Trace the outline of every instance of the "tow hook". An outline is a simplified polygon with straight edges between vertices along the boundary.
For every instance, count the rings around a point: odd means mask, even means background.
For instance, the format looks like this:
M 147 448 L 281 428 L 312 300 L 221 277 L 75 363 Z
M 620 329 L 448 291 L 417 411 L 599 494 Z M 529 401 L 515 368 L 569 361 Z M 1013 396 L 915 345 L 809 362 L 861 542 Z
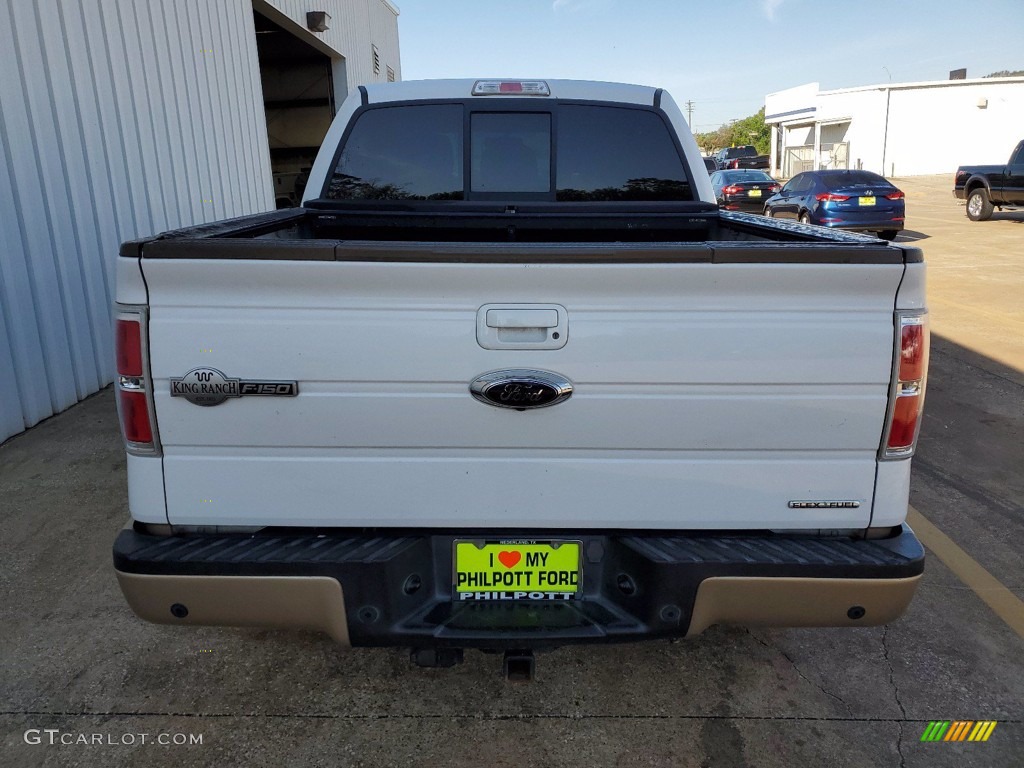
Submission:
M 502 668 L 503 676 L 507 682 L 524 683 L 530 682 L 534 679 L 535 671 L 535 658 L 532 650 L 507 650 L 504 654 Z
M 412 648 L 410 656 L 412 663 L 421 668 L 450 668 L 462 663 L 464 659 L 463 649 L 442 647 L 443 648 Z

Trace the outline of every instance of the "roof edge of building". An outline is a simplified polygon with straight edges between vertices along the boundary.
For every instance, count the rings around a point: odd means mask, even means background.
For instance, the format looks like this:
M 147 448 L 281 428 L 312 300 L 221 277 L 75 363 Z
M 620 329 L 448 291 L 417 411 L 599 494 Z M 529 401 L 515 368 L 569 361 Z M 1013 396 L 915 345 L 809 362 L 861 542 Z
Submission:
M 817 96 L 877 90 L 903 90 L 919 88 L 956 87 L 972 85 L 989 85 L 1024 84 L 1024 76 L 1014 76 L 1012 77 L 988 77 L 953 80 L 912 81 L 896 83 L 890 82 L 830 89 L 817 89 Z M 777 96 L 799 89 L 814 85 L 816 83 L 805 83 L 767 94 L 766 98 Z
M 874 90 L 902 90 L 926 88 L 956 87 L 976 85 L 1024 84 L 1024 76 L 1017 77 L 977 78 L 954 80 L 917 81 L 900 83 L 884 83 L 835 89 L 818 90 L 819 95 L 827 95 Z

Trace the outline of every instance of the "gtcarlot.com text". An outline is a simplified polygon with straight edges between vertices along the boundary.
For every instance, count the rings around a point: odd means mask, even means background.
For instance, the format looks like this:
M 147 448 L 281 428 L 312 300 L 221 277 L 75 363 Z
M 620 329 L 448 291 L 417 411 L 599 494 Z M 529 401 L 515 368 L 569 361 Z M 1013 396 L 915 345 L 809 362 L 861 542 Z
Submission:
M 203 745 L 203 734 L 185 733 L 87 733 L 48 728 L 26 730 L 23 735 L 25 743 L 30 745 L 115 747 L 145 745 L 172 746 Z

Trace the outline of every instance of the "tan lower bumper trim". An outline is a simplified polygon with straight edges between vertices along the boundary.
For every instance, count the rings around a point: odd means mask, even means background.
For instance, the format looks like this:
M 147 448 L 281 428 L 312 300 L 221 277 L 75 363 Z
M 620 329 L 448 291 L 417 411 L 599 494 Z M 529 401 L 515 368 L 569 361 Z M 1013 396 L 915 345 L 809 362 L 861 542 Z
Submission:
M 912 598 L 921 576 L 895 579 L 849 579 L 750 577 L 715 577 L 704 580 L 699 587 L 687 636 L 697 635 L 713 624 L 732 624 L 744 626 L 813 627 L 838 626 L 874 626 L 892 621 L 904 613 Z M 852 618 L 848 613 L 855 606 L 863 609 L 862 618 Z
M 156 623 L 198 625 L 302 629 L 324 631 L 341 644 L 350 646 L 344 600 L 340 583 L 335 579 L 324 577 L 234 576 L 190 576 L 135 574 L 117 571 L 118 581 L 128 603 L 140 618 Z M 172 613 L 171 606 L 177 604 L 187 608 L 187 615 L 181 618 Z

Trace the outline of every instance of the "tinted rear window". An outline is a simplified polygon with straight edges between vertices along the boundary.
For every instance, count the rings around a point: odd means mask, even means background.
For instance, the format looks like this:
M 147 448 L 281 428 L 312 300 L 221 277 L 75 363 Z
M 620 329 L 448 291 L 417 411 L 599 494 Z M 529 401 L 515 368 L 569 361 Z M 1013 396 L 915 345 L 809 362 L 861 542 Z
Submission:
M 868 171 L 851 170 L 838 173 L 822 174 L 822 182 L 826 188 L 832 190 L 850 186 L 868 186 L 891 187 L 892 184 L 879 175 Z
M 357 120 L 347 140 L 327 189 L 327 197 L 337 199 L 412 200 L 461 200 L 463 196 L 463 110 L 461 104 L 382 108 L 365 111 Z
M 629 201 L 692 200 L 692 195 L 682 163 L 668 128 L 657 114 L 643 110 L 596 106 L 565 105 L 558 112 L 557 165 L 557 199 L 567 201 Z
M 546 193 L 550 191 L 551 117 L 549 113 L 495 113 L 474 113 L 471 118 L 471 188 L 473 192 L 490 193 Z
M 759 155 L 754 147 L 747 146 L 732 148 L 726 150 L 726 157 L 730 158 L 753 157 Z
M 754 182 L 769 182 L 774 181 L 768 174 L 757 171 L 737 171 L 733 172 L 727 172 L 722 174 L 722 179 L 727 183 Z
M 469 167 L 464 169 L 464 104 L 422 104 L 368 109 L 357 119 L 347 139 L 325 193 L 328 198 L 376 200 L 462 200 L 467 189 L 470 199 L 493 199 L 508 195 L 516 199 L 575 201 L 688 201 L 693 199 L 685 169 L 668 126 L 659 115 L 649 110 L 602 106 L 551 104 L 554 109 L 532 112 L 475 111 L 470 103 Z

